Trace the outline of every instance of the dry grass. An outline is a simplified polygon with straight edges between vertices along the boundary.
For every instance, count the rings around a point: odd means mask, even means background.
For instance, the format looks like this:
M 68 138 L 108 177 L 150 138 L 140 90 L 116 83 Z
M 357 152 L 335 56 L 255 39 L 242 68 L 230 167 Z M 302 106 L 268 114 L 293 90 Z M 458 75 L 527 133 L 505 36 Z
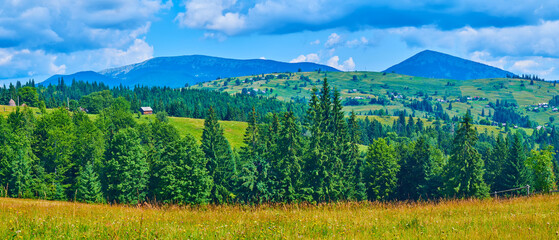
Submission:
M 122 238 L 159 239 L 237 239 L 241 238 L 286 239 L 302 238 L 307 239 L 369 239 L 373 238 L 390 239 L 398 238 L 411 239 L 551 239 L 559 237 L 559 195 L 526 197 L 504 200 L 476 200 L 446 201 L 439 203 L 396 203 L 392 204 L 372 203 L 349 203 L 327 204 L 317 206 L 299 205 L 250 207 L 246 206 L 204 206 L 196 208 L 166 207 L 161 208 L 96 205 L 62 202 L 0 198 L 0 238 L 79 239 L 118 239 Z

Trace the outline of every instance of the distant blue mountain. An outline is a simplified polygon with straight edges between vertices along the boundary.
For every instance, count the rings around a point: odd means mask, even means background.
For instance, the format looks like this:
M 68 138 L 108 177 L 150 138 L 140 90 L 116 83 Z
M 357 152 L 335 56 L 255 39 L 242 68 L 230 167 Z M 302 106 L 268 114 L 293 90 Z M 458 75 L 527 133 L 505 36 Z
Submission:
M 438 52 L 429 50 L 425 50 L 387 69 L 382 72 L 392 73 L 392 72 L 406 75 L 431 78 L 465 80 L 491 78 L 502 78 L 515 75 L 513 73 L 494 67 L 480 63 Z
M 46 85 L 58 83 L 58 79 L 63 78 L 67 82 L 73 79 L 91 82 L 102 82 L 110 86 L 113 86 L 121 84 L 129 86 L 137 85 L 154 86 L 185 87 L 185 84 L 191 85 L 220 78 L 235 77 L 262 74 L 285 72 L 296 72 L 300 70 L 304 72 L 314 71 L 320 69 L 323 71 L 340 71 L 329 66 L 312 63 L 288 63 L 269 60 L 256 59 L 250 60 L 242 60 L 222 58 L 199 55 L 192 55 L 188 56 L 166 57 L 158 57 L 139 63 L 116 68 L 109 69 L 98 72 L 80 72 L 69 75 L 55 75 L 40 84 Z

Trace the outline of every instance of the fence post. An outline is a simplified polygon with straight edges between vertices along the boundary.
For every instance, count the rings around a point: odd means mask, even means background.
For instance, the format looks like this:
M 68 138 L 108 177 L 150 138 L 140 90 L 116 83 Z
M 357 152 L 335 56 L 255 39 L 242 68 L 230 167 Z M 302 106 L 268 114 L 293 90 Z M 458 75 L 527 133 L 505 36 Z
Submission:
M 526 185 L 527 189 L 527 192 L 529 196 L 530 194 L 530 185 Z

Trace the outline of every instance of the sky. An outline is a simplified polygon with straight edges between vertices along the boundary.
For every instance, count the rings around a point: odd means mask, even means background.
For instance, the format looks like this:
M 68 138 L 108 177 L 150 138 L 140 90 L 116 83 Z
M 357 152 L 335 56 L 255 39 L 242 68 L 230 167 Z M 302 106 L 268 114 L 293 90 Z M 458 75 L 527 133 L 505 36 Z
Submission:
M 90 70 L 96 71 L 140 62 L 154 57 L 198 54 L 239 59 L 268 59 L 289 62 L 313 62 L 327 65 L 346 71 L 362 70 L 369 71 L 381 71 L 425 49 L 433 50 L 484 63 L 519 74 L 535 74 L 548 80 L 559 80 L 559 2 L 555 0 L 423 0 L 346 0 L 342 1 L 320 0 L 94 0 L 0 0 L 0 82 L 33 79 L 41 81 L 54 74 L 66 74 Z

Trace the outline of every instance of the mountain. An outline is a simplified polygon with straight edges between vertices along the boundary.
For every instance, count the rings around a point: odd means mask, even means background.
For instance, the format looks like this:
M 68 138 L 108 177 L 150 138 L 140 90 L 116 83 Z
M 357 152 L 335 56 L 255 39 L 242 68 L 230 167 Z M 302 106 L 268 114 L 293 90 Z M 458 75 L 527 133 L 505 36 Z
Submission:
M 494 67 L 480 63 L 438 52 L 429 50 L 425 50 L 387 69 L 382 72 L 390 73 L 394 72 L 395 73 L 413 76 L 432 78 L 445 79 L 467 80 L 491 78 L 502 78 L 515 75 L 513 73 Z
M 323 71 L 338 72 L 340 70 L 327 66 L 308 62 L 300 63 L 288 63 L 269 60 L 256 59 L 248 60 L 240 60 L 198 55 L 190 55 L 188 56 L 166 57 L 158 57 L 139 63 L 116 68 L 108 69 L 98 72 L 80 72 L 69 75 L 56 75 L 49 78 L 41 84 L 45 85 L 58 83 L 58 79 L 62 77 L 67 81 L 74 79 L 90 82 L 102 82 L 110 86 L 113 86 L 121 84 L 129 86 L 137 85 L 154 86 L 182 87 L 186 84 L 191 85 L 220 78 L 224 78 L 280 72 L 296 72 L 300 70 L 304 72 L 310 72 L 320 69 Z

